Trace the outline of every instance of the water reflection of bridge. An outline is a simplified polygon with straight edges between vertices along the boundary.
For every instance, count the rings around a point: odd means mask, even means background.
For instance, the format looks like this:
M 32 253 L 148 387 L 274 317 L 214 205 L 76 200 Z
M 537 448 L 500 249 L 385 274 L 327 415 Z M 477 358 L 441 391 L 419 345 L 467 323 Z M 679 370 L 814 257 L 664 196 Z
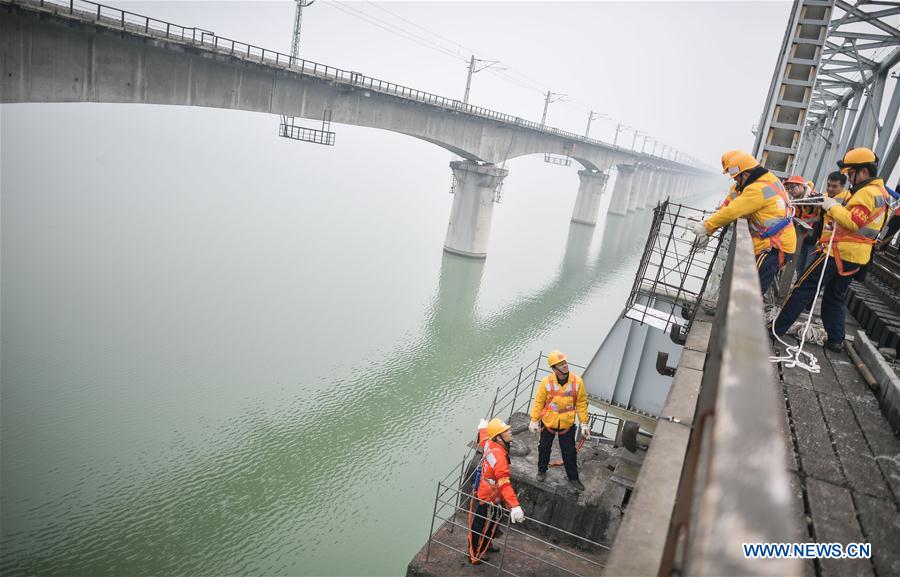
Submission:
M 234 571 L 234 552 L 252 547 L 258 557 L 296 555 L 310 573 L 325 573 L 332 564 L 321 552 L 335 543 L 323 538 L 323 529 L 389 549 L 398 534 L 416 544 L 422 535 L 420 509 L 380 503 L 378 497 L 401 483 L 407 503 L 426 503 L 434 489 L 431 480 L 410 486 L 406 468 L 413 465 L 443 471 L 458 455 L 458 446 L 452 446 L 445 457 L 436 447 L 447 446 L 448 431 L 443 428 L 459 418 L 450 413 L 470 406 L 483 411 L 483 395 L 492 385 L 477 377 L 486 366 L 527 346 L 556 318 L 565 315 L 635 259 L 645 236 L 646 213 L 607 218 L 599 251 L 591 255 L 594 227 L 572 223 L 563 256 L 552 279 L 542 288 L 482 320 L 475 313 L 485 262 L 444 253 L 432 308 L 420 334 L 380 363 L 355 368 L 348 380 L 320 395 L 311 393 L 322 388 L 319 382 L 298 382 L 297 400 L 273 414 L 265 409 L 249 410 L 218 434 L 233 441 L 226 449 L 173 464 L 140 486 L 127 482 L 128 471 L 104 471 L 105 498 L 82 509 L 55 502 L 53 525 L 5 533 L 2 573 L 12 575 L 39 573 L 96 574 L 110 571 L 120 574 L 226 573 Z M 342 571 L 367 573 L 380 567 L 346 565 Z M 381 517 L 359 522 L 358 513 L 376 509 Z M 333 484 L 340 483 L 340 502 L 321 498 L 334 493 Z M 279 543 L 275 532 L 295 536 L 291 543 Z M 388 522 L 391 532 L 373 531 Z M 348 559 L 346 563 L 366 563 L 365 559 Z

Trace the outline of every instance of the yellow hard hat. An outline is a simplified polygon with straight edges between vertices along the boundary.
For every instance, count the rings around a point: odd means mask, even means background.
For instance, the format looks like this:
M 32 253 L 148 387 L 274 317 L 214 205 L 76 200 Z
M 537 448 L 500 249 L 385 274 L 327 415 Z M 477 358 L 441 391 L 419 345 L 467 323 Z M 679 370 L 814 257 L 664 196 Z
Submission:
M 871 150 L 867 148 L 859 147 L 847 151 L 842 160 L 838 161 L 837 165 L 842 173 L 846 174 L 850 168 L 862 165 L 876 165 L 879 161 L 877 155 Z
M 490 439 L 493 439 L 497 436 L 510 429 L 510 425 L 509 425 L 501 419 L 495 418 L 488 423 L 487 428 L 487 433 Z
M 551 367 L 561 362 L 566 361 L 566 357 L 563 353 L 558 350 L 553 350 L 548 355 L 548 365 Z
M 721 159 L 723 174 L 727 174 L 727 167 L 728 163 L 733 156 L 740 153 L 743 153 L 743 150 L 738 149 L 728 151 L 723 154 Z
M 726 159 L 723 155 L 723 174 L 728 174 L 733 178 L 741 173 L 759 166 L 759 162 L 751 155 L 743 151 L 731 151 L 734 153 Z

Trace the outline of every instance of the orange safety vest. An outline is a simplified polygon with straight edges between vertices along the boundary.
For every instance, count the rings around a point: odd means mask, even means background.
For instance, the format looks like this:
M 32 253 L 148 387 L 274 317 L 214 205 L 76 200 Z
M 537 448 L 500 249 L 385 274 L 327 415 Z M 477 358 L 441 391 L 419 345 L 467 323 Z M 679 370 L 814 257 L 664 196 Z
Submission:
M 872 185 L 879 189 L 881 196 L 875 198 L 875 206 L 869 218 L 864 224 L 860 225 L 856 232 L 845 228 L 836 220 L 832 218 L 834 229 L 832 233 L 833 237 L 831 249 L 831 254 L 835 260 L 838 272 L 842 276 L 854 275 L 859 269 L 859 267 L 849 272 L 845 272 L 838 244 L 840 242 L 848 242 L 869 245 L 875 244 L 882 227 L 871 227 L 887 210 L 889 200 L 887 190 L 881 185 L 871 183 L 865 186 Z M 829 241 L 820 239 L 820 250 L 824 251 Z M 844 204 L 846 206 L 856 193 L 854 191 Z
M 480 463 L 481 473 L 480 480 L 478 484 L 477 499 L 491 503 L 505 502 L 509 508 L 520 506 L 517 496 L 510 483 L 509 460 L 505 449 L 499 444 L 487 438 L 486 429 L 480 429 L 479 434 L 483 450 L 483 455 Z
M 818 219 L 820 215 L 820 207 L 814 206 L 799 206 L 799 214 L 796 216 L 807 225 L 812 226 Z
M 577 396 L 577 387 L 578 377 L 570 373 L 570 377 L 565 386 L 561 387 L 557 382 L 555 373 L 551 373 L 549 381 L 545 385 L 548 392 L 542 412 L 540 417 L 542 421 L 551 410 L 561 416 L 562 415 L 576 412 Z M 566 398 L 571 398 L 571 404 L 567 409 L 560 410 L 557 400 L 562 400 Z M 572 427 L 571 426 L 557 431 L 562 435 Z

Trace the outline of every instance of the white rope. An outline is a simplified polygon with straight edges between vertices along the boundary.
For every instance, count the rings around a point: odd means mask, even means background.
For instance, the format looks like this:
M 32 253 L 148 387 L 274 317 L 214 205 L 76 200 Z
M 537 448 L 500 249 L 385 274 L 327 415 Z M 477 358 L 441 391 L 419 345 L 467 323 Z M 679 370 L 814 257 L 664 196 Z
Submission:
M 783 309 L 779 309 L 771 321 L 771 330 L 773 337 L 786 347 L 784 356 L 775 355 L 768 357 L 771 362 L 784 362 L 784 366 L 788 368 L 798 367 L 816 375 L 820 372 L 819 360 L 812 354 L 803 350 L 811 323 L 816 304 L 820 293 L 825 272 L 830 256 L 835 230 L 833 230 L 828 242 L 816 291 L 810 309 L 806 323 L 802 332 L 799 345 L 790 345 L 781 339 L 775 332 L 775 324 Z

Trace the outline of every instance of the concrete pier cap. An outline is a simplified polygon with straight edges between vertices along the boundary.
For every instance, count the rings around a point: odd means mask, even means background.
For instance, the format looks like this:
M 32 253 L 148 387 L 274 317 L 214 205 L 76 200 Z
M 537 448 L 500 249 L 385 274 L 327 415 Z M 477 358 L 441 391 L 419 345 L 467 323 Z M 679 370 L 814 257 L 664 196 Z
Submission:
M 453 201 L 443 250 L 451 253 L 474 258 L 486 258 L 496 190 L 508 174 L 508 170 L 489 164 L 481 164 L 468 160 L 450 162 L 456 182 Z
M 601 201 L 609 176 L 606 172 L 590 170 L 585 169 L 578 171 L 580 182 L 578 192 L 570 221 L 591 226 L 596 226 Z
M 624 216 L 628 211 L 633 180 L 636 168 L 635 164 L 617 164 L 617 176 L 608 211 L 609 213 Z

